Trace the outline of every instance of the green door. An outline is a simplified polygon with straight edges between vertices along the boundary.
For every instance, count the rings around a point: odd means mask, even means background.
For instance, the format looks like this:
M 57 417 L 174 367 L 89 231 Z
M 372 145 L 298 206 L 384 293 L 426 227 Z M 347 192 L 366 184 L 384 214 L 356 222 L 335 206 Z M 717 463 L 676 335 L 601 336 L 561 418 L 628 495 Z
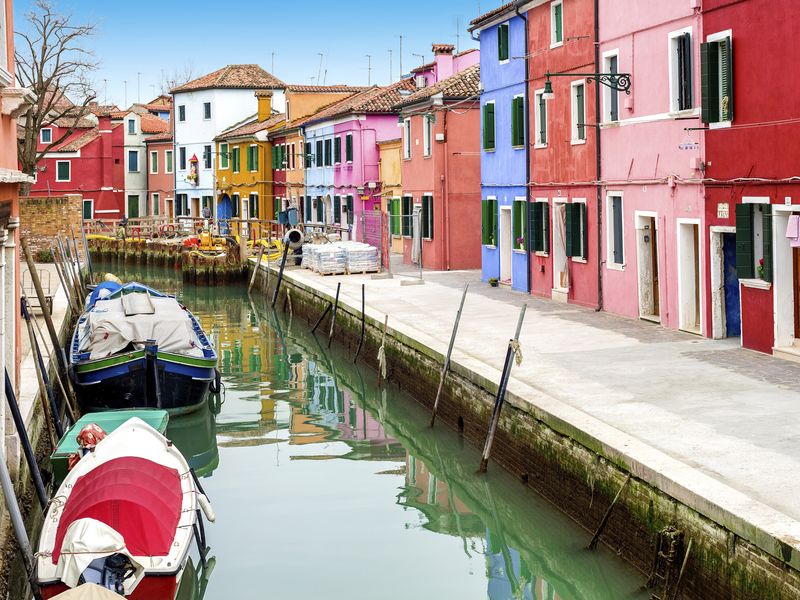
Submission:
M 127 215 L 129 219 L 139 217 L 139 195 L 129 195 L 128 198 L 127 209 L 128 207 Z

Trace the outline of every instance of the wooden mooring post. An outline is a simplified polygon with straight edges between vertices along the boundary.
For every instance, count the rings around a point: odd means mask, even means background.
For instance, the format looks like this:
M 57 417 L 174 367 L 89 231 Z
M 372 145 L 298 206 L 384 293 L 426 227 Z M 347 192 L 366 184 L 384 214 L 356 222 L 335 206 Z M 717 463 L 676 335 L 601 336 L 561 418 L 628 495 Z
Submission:
M 258 252 L 256 265 L 255 266 L 249 283 L 248 290 L 249 294 L 254 284 L 258 273 L 260 269 L 261 263 L 265 248 L 263 244 L 260 244 L 259 252 Z
M 356 363 L 357 361 L 363 346 L 365 335 L 365 284 L 362 284 L 361 293 L 361 330 L 359 344 L 353 362 Z
M 328 348 L 332 347 L 331 346 L 335 328 L 335 323 L 338 306 L 339 297 L 341 286 L 341 282 L 337 282 L 337 287 L 331 320 L 330 328 L 329 333 Z
M 464 288 L 454 324 L 447 352 L 440 376 L 440 380 L 435 398 L 429 425 L 429 427 L 433 427 L 434 425 L 439 405 L 440 398 L 447 372 L 449 368 L 452 353 L 460 321 L 465 300 L 470 283 L 466 283 Z

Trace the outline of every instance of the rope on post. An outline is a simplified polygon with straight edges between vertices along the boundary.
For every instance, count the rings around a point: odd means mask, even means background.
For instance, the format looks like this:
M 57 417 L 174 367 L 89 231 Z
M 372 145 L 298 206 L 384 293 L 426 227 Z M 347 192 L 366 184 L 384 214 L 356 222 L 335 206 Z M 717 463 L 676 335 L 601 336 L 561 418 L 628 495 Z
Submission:
M 385 349 L 385 344 L 388 326 L 388 313 L 385 317 L 382 338 L 377 357 L 379 366 L 379 386 L 381 380 L 385 380 L 387 375 L 387 365 Z
M 329 334 L 328 347 L 330 349 L 333 337 L 338 306 L 339 297 L 341 286 L 341 282 L 337 282 L 337 287 L 331 320 Z

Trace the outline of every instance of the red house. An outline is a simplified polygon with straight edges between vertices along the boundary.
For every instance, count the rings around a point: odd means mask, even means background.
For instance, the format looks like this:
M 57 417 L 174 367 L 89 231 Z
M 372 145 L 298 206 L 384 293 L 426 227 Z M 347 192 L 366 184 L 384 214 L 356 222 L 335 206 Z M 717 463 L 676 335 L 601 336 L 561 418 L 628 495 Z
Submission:
M 124 138 L 121 123 L 112 123 L 110 116 L 87 115 L 81 118 L 74 132 L 44 155 L 37 167 L 35 183 L 31 187 L 30 196 L 58 196 L 68 194 L 79 194 L 83 196 L 84 207 L 83 214 L 85 219 L 121 219 L 124 215 L 124 167 L 123 162 Z M 39 143 L 42 148 L 62 135 L 65 128 L 69 128 L 74 122 L 71 117 L 41 128 Z
M 478 51 L 453 57 L 453 45 L 434 44 L 435 68 L 430 71 L 442 78 L 435 82 L 423 81 L 425 74 L 417 74 L 418 88 L 396 106 L 401 110 L 402 136 L 402 171 L 403 193 L 400 210 L 400 232 L 404 238 L 404 262 L 418 262 L 413 246 L 414 226 L 413 213 L 418 210 L 421 242 L 422 266 L 432 270 L 475 269 L 481 266 L 480 127 L 480 68 Z
M 705 124 L 706 159 L 705 163 L 706 219 L 708 224 L 707 297 L 706 317 L 712 324 L 713 337 L 737 336 L 741 328 L 741 344 L 748 348 L 800 361 L 800 184 L 797 180 L 800 151 L 800 95 L 796 91 L 793 76 L 797 53 L 786 50 L 800 28 L 800 17 L 796 0 L 774 0 L 769 2 L 722 0 L 703 1 L 703 43 L 701 50 L 703 92 L 702 119 Z M 784 89 L 770 91 L 770 84 L 780 81 Z

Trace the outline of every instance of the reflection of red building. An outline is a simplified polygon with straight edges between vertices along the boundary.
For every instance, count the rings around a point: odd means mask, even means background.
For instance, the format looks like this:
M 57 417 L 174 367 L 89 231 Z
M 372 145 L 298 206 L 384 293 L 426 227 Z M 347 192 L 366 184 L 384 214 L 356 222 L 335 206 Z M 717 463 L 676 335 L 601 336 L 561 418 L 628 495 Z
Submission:
M 381 444 L 395 443 L 394 439 L 389 436 L 382 425 L 371 414 L 366 408 L 357 405 L 350 393 L 346 391 L 342 392 L 343 402 L 340 423 L 338 427 L 342 440 L 367 441 Z

